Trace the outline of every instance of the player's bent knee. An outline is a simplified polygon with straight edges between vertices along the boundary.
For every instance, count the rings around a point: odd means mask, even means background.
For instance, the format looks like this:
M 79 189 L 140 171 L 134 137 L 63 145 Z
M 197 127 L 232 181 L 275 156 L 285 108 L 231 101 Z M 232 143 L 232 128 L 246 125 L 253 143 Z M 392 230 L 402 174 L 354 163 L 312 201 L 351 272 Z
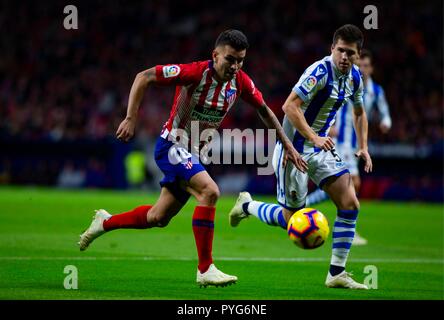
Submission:
M 201 193 L 201 201 L 203 202 L 207 205 L 215 205 L 217 201 L 220 196 L 220 192 L 218 187 L 216 186 L 209 186 L 205 188 L 204 188 L 202 192 Z
M 343 206 L 345 210 L 359 210 L 360 208 L 360 204 L 358 200 L 357 199 L 353 199 L 353 200 L 346 202 Z
M 150 227 L 164 227 L 168 225 L 171 218 L 167 216 L 153 215 L 152 215 L 148 221 Z
M 338 204 L 338 209 L 343 210 L 358 210 L 360 209 L 360 205 L 359 201 L 355 195 L 354 197 L 346 198 L 340 200 Z
M 147 216 L 148 227 L 150 228 L 155 227 L 163 227 L 167 226 L 171 218 L 169 215 L 164 212 L 157 212 L 157 208 L 153 207 Z M 159 210 L 162 211 L 164 210 Z

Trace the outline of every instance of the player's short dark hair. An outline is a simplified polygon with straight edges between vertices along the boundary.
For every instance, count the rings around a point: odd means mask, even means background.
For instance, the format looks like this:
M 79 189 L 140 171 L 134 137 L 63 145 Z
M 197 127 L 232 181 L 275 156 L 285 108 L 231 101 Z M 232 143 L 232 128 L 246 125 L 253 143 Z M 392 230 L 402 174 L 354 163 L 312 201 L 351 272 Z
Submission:
M 341 39 L 345 42 L 350 43 L 356 43 L 359 51 L 362 49 L 364 38 L 362 31 L 356 26 L 351 24 L 346 24 L 337 29 L 334 34 L 333 39 L 333 46 L 337 43 L 339 39 Z
M 364 58 L 368 58 L 372 64 L 373 62 L 373 56 L 371 52 L 367 49 L 362 49 L 360 54 L 360 58 L 362 59 Z
M 215 43 L 215 47 L 226 45 L 229 45 L 235 49 L 235 50 L 239 51 L 250 48 L 249 47 L 249 45 L 248 40 L 244 33 L 238 30 L 230 29 L 222 32 L 218 37 Z

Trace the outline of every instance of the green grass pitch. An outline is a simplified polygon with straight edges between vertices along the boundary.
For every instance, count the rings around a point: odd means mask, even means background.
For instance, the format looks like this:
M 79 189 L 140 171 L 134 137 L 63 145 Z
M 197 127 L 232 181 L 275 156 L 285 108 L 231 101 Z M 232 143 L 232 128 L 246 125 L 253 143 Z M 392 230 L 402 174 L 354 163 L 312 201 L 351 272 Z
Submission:
M 83 253 L 77 247 L 78 235 L 89 225 L 94 209 L 103 208 L 112 213 L 126 211 L 138 205 L 154 203 L 158 195 L 138 192 L 94 191 L 67 191 L 26 188 L 0 188 L 0 299 L 161 299 L 194 300 L 218 299 L 239 300 L 362 299 L 444 299 L 443 204 L 379 202 L 362 201 L 357 227 L 359 232 L 369 240 L 368 246 L 352 247 L 347 270 L 352 271 L 357 280 L 362 281 L 369 275 L 364 272 L 366 265 L 376 266 L 378 289 L 359 291 L 324 288 L 324 282 L 329 263 L 331 248 L 331 232 L 328 242 L 316 250 L 302 250 L 290 242 L 282 229 L 265 225 L 253 217 L 243 222 L 236 228 L 229 227 L 227 214 L 235 200 L 236 196 L 222 196 L 217 205 L 213 254 L 216 265 L 225 272 L 238 275 L 238 284 L 223 288 L 200 288 L 195 284 L 197 257 L 191 225 L 191 217 L 195 203 L 191 200 L 166 228 L 142 230 L 116 230 L 99 238 Z M 64 289 L 64 267 L 74 265 L 78 272 L 78 290 Z M 316 207 L 325 213 L 331 226 L 335 217 L 335 209 L 331 202 L 325 202 Z M 265 201 L 274 202 L 274 197 L 255 197 Z

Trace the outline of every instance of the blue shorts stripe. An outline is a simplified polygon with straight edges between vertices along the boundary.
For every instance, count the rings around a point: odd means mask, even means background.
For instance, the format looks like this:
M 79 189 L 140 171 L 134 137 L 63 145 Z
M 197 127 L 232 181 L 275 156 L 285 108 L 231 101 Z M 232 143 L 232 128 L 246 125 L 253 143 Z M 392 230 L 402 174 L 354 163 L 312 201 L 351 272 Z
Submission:
M 300 209 L 297 208 L 293 208 L 286 205 L 278 201 L 279 205 L 284 208 L 293 212 L 295 212 Z M 305 207 L 305 206 L 306 205 L 302 206 Z
M 329 178 L 334 177 L 332 176 L 338 177 L 342 176 L 344 174 L 349 173 L 349 170 L 347 169 L 345 169 L 337 173 L 327 177 L 321 180 L 321 182 L 319 184 L 319 188 L 322 189 L 323 185 L 326 183 Z

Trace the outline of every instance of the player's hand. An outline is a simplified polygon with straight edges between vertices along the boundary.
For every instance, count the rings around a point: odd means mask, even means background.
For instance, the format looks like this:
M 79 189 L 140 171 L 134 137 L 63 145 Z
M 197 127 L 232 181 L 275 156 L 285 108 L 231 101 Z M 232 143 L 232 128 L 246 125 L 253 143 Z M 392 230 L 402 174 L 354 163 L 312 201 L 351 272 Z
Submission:
M 325 151 L 328 151 L 334 148 L 335 144 L 331 137 L 324 137 L 316 136 L 313 141 L 315 147 L 319 148 Z
M 308 164 L 296 150 L 291 142 L 286 142 L 288 143 L 283 144 L 284 152 L 283 163 L 283 167 L 285 167 L 289 159 L 296 167 L 296 168 L 302 172 L 306 172 L 308 169 Z
M 359 149 L 355 154 L 356 157 L 361 158 L 364 160 L 364 171 L 367 173 L 372 172 L 373 165 L 372 164 L 372 160 L 367 150 L 363 149 Z
M 117 140 L 118 139 L 122 141 L 127 142 L 133 137 L 135 130 L 135 120 L 129 119 L 130 118 L 125 118 L 120 124 L 116 133 Z
M 379 127 L 381 132 L 384 134 L 387 134 L 390 129 L 390 127 L 384 123 L 381 123 Z

